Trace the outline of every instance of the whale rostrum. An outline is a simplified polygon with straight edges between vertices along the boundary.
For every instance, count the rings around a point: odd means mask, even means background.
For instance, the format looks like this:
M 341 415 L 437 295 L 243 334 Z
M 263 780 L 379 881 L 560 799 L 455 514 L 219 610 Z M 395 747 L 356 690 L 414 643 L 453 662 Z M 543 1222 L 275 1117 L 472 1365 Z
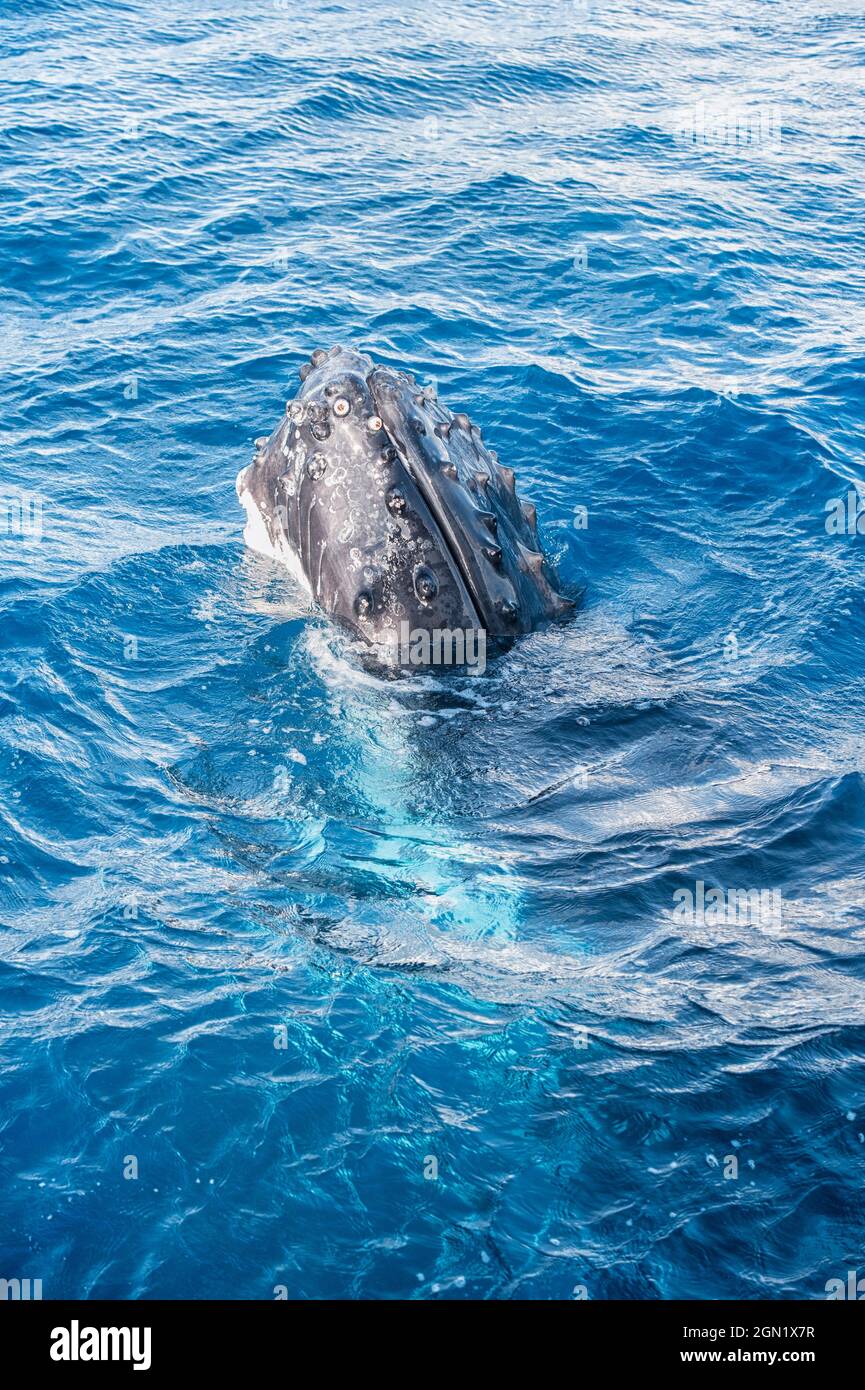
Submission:
M 248 517 L 244 537 L 250 547 L 283 560 L 327 614 L 376 648 L 393 645 L 401 625 L 424 630 L 483 630 L 491 639 L 509 639 L 570 614 L 575 604 L 557 591 L 557 579 L 539 541 L 535 507 L 518 499 L 513 471 L 501 465 L 465 413 L 448 411 L 430 387 L 420 388 L 411 374 L 380 365 L 358 351 L 336 347 L 327 352 L 318 348 L 300 370 L 301 386 L 272 435 L 256 439 L 254 461 L 239 474 L 236 491 Z

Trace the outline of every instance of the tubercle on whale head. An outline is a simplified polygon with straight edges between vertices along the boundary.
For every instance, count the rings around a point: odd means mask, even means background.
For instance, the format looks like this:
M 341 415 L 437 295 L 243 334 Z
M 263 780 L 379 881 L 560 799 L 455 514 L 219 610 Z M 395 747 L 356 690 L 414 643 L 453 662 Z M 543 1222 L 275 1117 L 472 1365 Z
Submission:
M 556 592 L 555 577 L 539 545 L 535 508 L 517 498 L 513 471 L 500 465 L 465 412 L 450 413 L 430 389 L 419 390 L 413 375 L 376 365 L 367 354 L 337 346 L 328 351 L 318 348 L 300 370 L 300 391 L 287 405 L 284 419 L 269 437 L 257 439 L 254 461 L 238 480 L 238 492 L 250 518 L 247 539 L 290 563 L 325 613 L 374 646 L 391 646 L 406 623 L 411 630 L 475 630 L 505 641 L 569 612 L 572 602 Z
M 402 373 L 376 366 L 369 380 L 379 413 L 389 434 L 399 438 L 402 460 L 438 518 L 451 555 L 491 636 L 507 637 L 532 630 L 546 621 L 562 619 L 574 609 L 572 601 L 557 592 L 555 573 L 541 550 L 535 509 L 529 503 L 526 511 L 517 495 L 513 470 L 500 464 L 497 455 L 485 446 L 481 432 L 465 412 L 450 413 L 438 400 L 427 400 L 421 404 Z

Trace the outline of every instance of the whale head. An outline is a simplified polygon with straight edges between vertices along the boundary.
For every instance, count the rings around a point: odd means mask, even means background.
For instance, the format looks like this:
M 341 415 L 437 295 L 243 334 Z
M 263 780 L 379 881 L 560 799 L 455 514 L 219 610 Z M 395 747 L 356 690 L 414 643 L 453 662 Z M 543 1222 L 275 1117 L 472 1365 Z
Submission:
M 257 440 L 254 461 L 238 476 L 238 495 L 247 512 L 246 543 L 285 561 L 327 615 L 379 650 L 392 649 L 406 630 L 483 632 L 490 639 L 506 641 L 571 613 L 574 603 L 557 592 L 555 573 L 541 550 L 534 507 L 518 499 L 513 471 L 501 465 L 464 413 L 453 414 L 410 374 L 375 364 L 368 355 L 338 346 L 327 353 L 319 349 L 301 369 L 301 388 L 271 436 Z

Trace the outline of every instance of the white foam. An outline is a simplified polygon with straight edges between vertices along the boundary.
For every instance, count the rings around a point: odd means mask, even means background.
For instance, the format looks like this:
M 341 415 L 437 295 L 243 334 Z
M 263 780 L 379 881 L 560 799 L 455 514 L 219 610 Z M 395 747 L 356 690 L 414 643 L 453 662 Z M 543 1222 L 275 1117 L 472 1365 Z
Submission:
M 247 518 L 243 534 L 244 543 L 250 549 L 286 566 L 293 577 L 306 593 L 311 595 L 312 590 L 298 557 L 285 536 L 280 534 L 278 543 L 274 543 L 260 507 L 245 484 L 245 475 L 254 465 L 250 464 L 239 473 L 236 482 L 236 491 Z

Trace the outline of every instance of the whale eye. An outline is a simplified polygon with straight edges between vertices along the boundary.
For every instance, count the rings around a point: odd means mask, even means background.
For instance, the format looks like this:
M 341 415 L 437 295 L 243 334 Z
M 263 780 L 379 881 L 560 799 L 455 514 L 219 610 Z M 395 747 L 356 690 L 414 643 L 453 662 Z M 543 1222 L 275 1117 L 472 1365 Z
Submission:
M 379 455 L 380 461 L 385 464 L 391 463 L 397 457 L 395 447 L 389 445 L 382 449 Z
M 371 614 L 373 610 L 373 600 L 371 595 L 367 591 L 362 591 L 357 596 L 354 606 L 356 615 L 360 618 L 368 618 Z
M 338 417 L 343 417 L 347 416 L 351 409 L 349 401 L 342 396 L 333 401 L 333 412 Z
M 366 419 L 366 428 L 371 433 L 375 433 L 381 431 L 383 424 L 381 417 L 377 415 L 372 415 Z
M 317 451 L 308 462 L 306 468 L 307 474 L 311 480 L 317 480 L 321 478 L 326 470 L 327 462 L 324 454 Z
M 406 507 L 406 498 L 404 492 L 398 487 L 394 486 L 388 492 L 386 496 L 386 504 L 389 510 L 393 513 L 400 514 L 404 512 Z
M 427 603 L 432 601 L 438 593 L 438 581 L 432 571 L 425 567 L 420 567 L 415 574 L 414 581 L 415 592 L 421 601 Z

